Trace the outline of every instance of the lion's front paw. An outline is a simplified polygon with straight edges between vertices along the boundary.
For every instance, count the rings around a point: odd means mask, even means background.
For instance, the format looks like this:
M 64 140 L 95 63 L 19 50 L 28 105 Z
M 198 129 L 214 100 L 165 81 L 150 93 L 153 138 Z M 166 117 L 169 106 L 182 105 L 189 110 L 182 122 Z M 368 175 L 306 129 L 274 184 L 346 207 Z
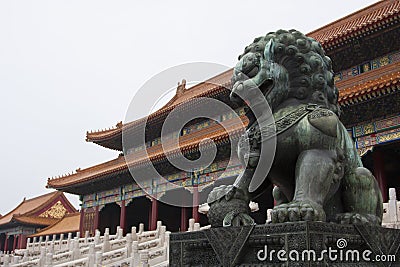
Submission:
M 336 217 L 337 222 L 341 224 L 365 224 L 380 225 L 381 223 L 381 219 L 374 215 L 366 214 L 367 215 L 357 213 L 353 213 L 349 212 L 350 213 L 346 213 L 338 214 Z
M 321 205 L 314 203 L 310 201 L 296 201 L 285 204 L 282 204 L 274 207 L 271 214 L 273 223 L 291 222 L 302 221 L 325 221 L 326 216 Z
M 210 223 L 212 227 L 230 226 L 234 226 L 254 224 L 254 222 L 250 215 L 249 201 L 248 201 L 245 193 L 242 189 L 234 187 L 233 185 L 226 186 L 222 185 L 211 192 L 208 197 L 208 203 L 210 207 L 207 215 Z

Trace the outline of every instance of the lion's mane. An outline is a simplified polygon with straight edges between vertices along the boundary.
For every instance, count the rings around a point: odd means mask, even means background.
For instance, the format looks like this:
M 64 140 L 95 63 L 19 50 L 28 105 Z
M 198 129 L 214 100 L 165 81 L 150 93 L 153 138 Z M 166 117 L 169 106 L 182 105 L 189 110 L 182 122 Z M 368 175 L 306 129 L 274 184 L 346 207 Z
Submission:
M 289 75 L 289 85 L 290 87 L 289 98 L 295 98 L 299 100 L 303 103 L 312 103 L 324 106 L 339 115 L 340 111 L 338 104 L 338 91 L 334 84 L 334 74 L 332 70 L 332 63 L 329 57 L 327 57 L 321 45 L 315 39 L 308 37 L 296 30 L 279 30 L 275 32 L 271 32 L 264 36 L 256 38 L 253 43 L 249 45 L 245 48 L 244 53 L 239 56 L 239 60 L 246 54 L 250 52 L 264 54 L 264 49 L 267 44 L 272 38 L 274 42 L 273 57 L 275 62 L 283 66 L 287 71 Z

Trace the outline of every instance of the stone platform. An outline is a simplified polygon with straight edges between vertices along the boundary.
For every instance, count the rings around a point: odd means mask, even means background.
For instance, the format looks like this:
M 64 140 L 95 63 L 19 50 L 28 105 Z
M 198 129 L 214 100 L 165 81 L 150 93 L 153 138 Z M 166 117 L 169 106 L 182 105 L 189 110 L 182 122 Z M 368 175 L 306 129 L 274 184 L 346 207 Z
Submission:
M 170 237 L 170 266 L 275 266 L 334 266 L 338 267 L 351 266 L 372 266 L 376 267 L 383 266 L 400 267 L 400 230 L 373 226 L 351 225 L 343 225 L 319 222 L 299 222 L 293 223 L 272 224 L 240 227 L 217 228 L 194 232 L 182 233 L 172 233 Z

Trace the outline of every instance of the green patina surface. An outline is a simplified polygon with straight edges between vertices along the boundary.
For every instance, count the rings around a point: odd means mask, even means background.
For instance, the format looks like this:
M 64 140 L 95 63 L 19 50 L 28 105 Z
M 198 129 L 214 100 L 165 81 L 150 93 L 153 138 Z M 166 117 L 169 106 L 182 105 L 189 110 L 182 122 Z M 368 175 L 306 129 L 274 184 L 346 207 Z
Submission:
M 242 103 L 245 101 L 248 107 L 249 126 L 239 142 L 238 155 L 245 169 L 238 177 L 234 185 L 215 188 L 210 194 L 208 200 L 210 205 L 209 220 L 212 226 L 244 225 L 253 224 L 248 207 L 249 201 L 274 184 L 273 194 L 277 203 L 272 212 L 272 223 L 303 221 L 332 221 L 344 224 L 381 224 L 382 212 L 382 197 L 375 179 L 369 170 L 363 167 L 353 142 L 339 119 L 340 109 L 337 102 L 338 92 L 334 84 L 334 75 L 331 62 L 318 42 L 295 30 L 286 31 L 280 30 L 255 39 L 253 43 L 246 47 L 234 71 L 231 101 Z M 276 142 L 276 151 L 270 170 L 263 172 L 256 169 L 267 164 L 261 155 L 270 153 L 270 142 Z M 268 103 L 275 121 L 271 122 L 270 114 L 262 103 Z M 260 186 L 254 184 L 254 180 L 263 181 Z

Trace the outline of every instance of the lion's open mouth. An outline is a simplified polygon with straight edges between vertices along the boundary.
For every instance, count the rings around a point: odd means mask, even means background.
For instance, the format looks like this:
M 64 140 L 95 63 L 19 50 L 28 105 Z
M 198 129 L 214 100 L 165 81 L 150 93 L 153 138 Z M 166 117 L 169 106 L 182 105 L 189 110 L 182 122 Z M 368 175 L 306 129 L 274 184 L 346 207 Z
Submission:
M 250 102 L 249 96 L 253 96 L 252 97 L 258 96 L 255 98 L 263 97 L 263 98 L 268 96 L 274 87 L 274 80 L 271 78 L 269 78 L 264 81 L 260 87 L 258 87 L 254 84 L 250 87 L 245 86 L 243 81 L 237 81 L 234 85 L 232 90 L 230 94 L 230 100 L 235 103 L 240 104 L 245 104 L 249 106 Z
M 259 72 L 259 68 L 260 67 L 256 66 L 254 67 L 250 70 L 249 71 L 245 71 L 244 73 L 248 78 L 252 78 Z

